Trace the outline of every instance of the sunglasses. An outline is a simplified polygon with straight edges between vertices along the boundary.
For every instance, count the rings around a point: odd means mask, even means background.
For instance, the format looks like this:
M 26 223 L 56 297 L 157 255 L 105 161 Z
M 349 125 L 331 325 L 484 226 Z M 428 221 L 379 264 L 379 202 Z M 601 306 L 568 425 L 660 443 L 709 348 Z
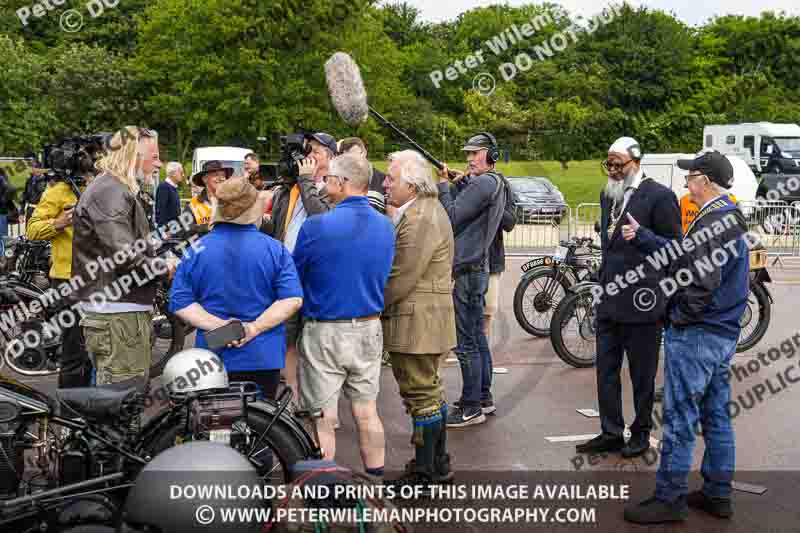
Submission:
M 624 163 L 612 162 L 605 160 L 602 162 L 602 166 L 605 171 L 618 171 L 623 169 L 634 160 L 630 160 Z
M 692 180 L 696 178 L 705 176 L 705 174 L 701 173 L 693 173 L 695 174 L 690 173 L 685 176 L 685 179 L 687 184 Z

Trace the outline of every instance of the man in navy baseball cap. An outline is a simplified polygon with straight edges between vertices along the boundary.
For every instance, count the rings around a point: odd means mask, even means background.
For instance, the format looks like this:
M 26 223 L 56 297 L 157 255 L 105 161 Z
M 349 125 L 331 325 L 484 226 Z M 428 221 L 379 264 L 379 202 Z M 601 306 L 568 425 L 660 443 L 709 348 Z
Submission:
M 717 151 L 710 151 L 699 154 L 694 160 L 679 160 L 677 163 L 679 168 L 704 175 L 712 182 L 726 189 L 730 189 L 733 184 L 734 175 L 733 167 L 727 157 Z

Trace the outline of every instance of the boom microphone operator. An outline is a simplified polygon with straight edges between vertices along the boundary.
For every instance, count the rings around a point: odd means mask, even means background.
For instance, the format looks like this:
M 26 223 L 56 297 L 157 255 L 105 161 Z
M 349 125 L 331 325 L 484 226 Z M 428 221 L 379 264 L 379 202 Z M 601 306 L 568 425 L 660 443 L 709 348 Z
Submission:
M 441 162 L 368 104 L 367 95 L 359 67 L 348 54 L 341 52 L 336 52 L 325 64 L 326 79 L 332 103 L 340 116 L 347 124 L 355 127 L 364 122 L 370 114 L 383 125 L 387 127 L 400 136 L 417 150 L 433 165 L 441 171 L 444 167 Z M 458 175 L 454 172 L 449 170 L 449 176 L 452 180 Z

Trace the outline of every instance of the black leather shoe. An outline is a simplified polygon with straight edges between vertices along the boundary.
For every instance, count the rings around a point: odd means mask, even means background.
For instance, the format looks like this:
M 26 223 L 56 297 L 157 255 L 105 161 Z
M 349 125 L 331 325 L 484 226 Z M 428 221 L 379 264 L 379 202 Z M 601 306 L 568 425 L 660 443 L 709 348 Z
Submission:
M 696 509 L 702 510 L 718 518 L 726 519 L 734 515 L 730 498 L 712 498 L 699 490 L 688 494 L 686 501 L 689 506 Z
M 625 458 L 634 458 L 643 455 L 648 451 L 650 447 L 649 434 L 638 434 L 631 437 L 631 438 L 622 450 L 622 456 Z
M 627 506 L 624 512 L 624 520 L 639 524 L 653 524 L 684 521 L 688 518 L 688 507 L 684 498 L 680 498 L 674 502 L 666 502 L 653 497 L 638 504 Z
M 579 453 L 595 453 L 614 452 L 622 450 L 625 445 L 624 438 L 621 436 L 614 436 L 605 434 L 601 434 L 587 442 L 576 446 L 576 451 Z

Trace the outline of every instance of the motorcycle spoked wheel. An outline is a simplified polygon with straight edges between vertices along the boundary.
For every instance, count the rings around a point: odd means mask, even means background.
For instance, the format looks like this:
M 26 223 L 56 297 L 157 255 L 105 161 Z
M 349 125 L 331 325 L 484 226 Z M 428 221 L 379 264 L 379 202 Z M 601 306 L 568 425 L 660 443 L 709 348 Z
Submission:
M 577 368 L 586 368 L 594 366 L 596 361 L 596 311 L 593 305 L 593 296 L 588 288 L 575 293 L 569 294 L 560 302 L 553 315 L 551 326 L 551 343 L 557 355 L 566 363 Z M 585 344 L 589 353 L 585 355 L 579 354 L 569 346 L 569 340 L 576 337 L 579 343 Z M 572 324 L 575 328 L 577 335 L 570 335 L 565 330 Z
M 767 291 L 761 283 L 751 283 L 747 306 L 744 314 L 740 322 L 742 329 L 737 345 L 736 353 L 741 353 L 751 349 L 763 338 L 768 329 L 771 317 L 771 303 Z M 755 327 L 746 334 L 745 329 L 755 320 Z

